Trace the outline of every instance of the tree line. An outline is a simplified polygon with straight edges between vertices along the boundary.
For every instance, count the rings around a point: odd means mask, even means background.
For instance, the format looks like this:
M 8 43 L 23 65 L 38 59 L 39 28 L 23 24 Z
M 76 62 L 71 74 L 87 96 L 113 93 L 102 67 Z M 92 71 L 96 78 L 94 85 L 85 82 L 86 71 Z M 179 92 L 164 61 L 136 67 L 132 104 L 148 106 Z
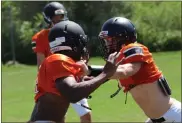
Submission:
M 66 8 L 68 12 L 68 16 L 70 20 L 74 21 L 82 26 L 89 38 L 89 44 L 91 52 L 91 56 L 96 56 L 100 55 L 99 46 L 98 35 L 102 25 L 106 20 L 112 17 L 118 16 L 122 16 L 127 18 L 131 20 L 135 25 L 138 33 L 138 42 L 142 43 L 148 47 L 151 52 L 181 50 L 181 2 L 164 2 L 160 1 L 146 2 L 141 2 L 113 1 L 60 1 Z M 31 45 L 31 39 L 34 34 L 42 29 L 46 27 L 46 25 L 43 19 L 42 13 L 43 7 L 50 1 L 2 1 L 2 6 L 1 10 L 2 14 L 1 18 L 2 26 L 1 30 L 2 52 L 1 56 L 2 58 L 2 62 L 5 63 L 11 59 L 14 51 L 16 55 L 16 60 L 22 63 L 29 64 L 36 64 L 35 55 L 32 50 Z M 12 47 L 14 44 L 15 50 L 12 51 Z

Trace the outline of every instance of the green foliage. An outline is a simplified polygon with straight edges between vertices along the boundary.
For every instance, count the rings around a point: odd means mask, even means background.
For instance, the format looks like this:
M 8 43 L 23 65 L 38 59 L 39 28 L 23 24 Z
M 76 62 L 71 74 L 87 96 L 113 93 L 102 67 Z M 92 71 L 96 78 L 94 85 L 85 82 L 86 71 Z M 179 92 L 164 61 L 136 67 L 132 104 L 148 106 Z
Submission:
M 18 35 L 19 37 L 19 31 L 17 27 L 18 27 L 19 24 L 20 26 L 20 22 L 18 18 L 16 18 L 18 14 L 20 9 L 19 8 L 14 6 L 14 3 L 16 2 L 8 1 L 4 1 L 0 2 L 2 3 L 2 14 L 1 18 L 2 24 L 2 29 L 1 33 L 2 37 L 1 36 L 2 46 L 2 61 L 4 62 L 11 59 L 11 44 L 10 39 L 11 35 L 11 31 L 15 33 L 13 36 L 14 36 L 14 40 L 15 42 L 19 39 Z M 19 41 L 18 43 L 15 44 L 19 45 Z M 10 20 L 12 20 L 12 24 L 11 22 Z M 13 26 L 13 27 L 10 26 L 14 25 Z
M 30 41 L 32 36 L 37 32 L 41 30 L 42 25 L 42 21 L 39 20 L 43 20 L 43 16 L 39 13 L 36 13 L 38 14 L 34 16 L 33 19 L 33 23 L 30 21 L 23 21 L 23 22 L 20 28 L 20 39 L 22 40 L 22 44 L 25 45 L 30 45 Z M 36 27 L 37 28 L 32 28 L 32 27 Z
M 181 9 L 181 2 L 140 2 L 106 1 L 62 1 L 66 8 L 68 12 L 69 19 L 78 23 L 82 26 L 88 36 L 90 40 L 89 44 L 91 51 L 91 56 L 95 56 L 100 55 L 99 48 L 98 34 L 99 34 L 102 24 L 108 19 L 115 16 L 123 16 L 132 20 L 135 25 L 138 32 L 138 42 L 140 42 L 147 46 L 152 51 L 156 51 L 181 50 L 181 17 L 180 13 Z M 9 1 L 2 1 L 2 61 L 7 62 L 5 61 L 11 60 L 12 55 L 11 50 L 11 35 L 10 31 L 13 30 L 13 37 L 17 59 L 20 62 L 27 63 L 31 62 L 35 60 L 34 55 L 31 49 L 31 40 L 32 36 L 43 28 L 47 26 L 43 19 L 42 12 L 43 8 L 49 1 L 15 1 L 17 2 Z M 12 20 L 13 27 L 12 28 L 10 20 Z M 28 62 L 24 59 L 29 59 Z
M 84 29 L 86 33 L 89 36 L 90 40 L 89 44 L 92 56 L 98 55 L 100 54 L 99 50 L 98 35 L 101 29 L 102 24 L 108 19 L 115 16 L 127 15 L 127 17 L 130 17 L 131 15 L 126 13 L 130 13 L 131 11 L 130 3 L 120 2 L 114 2 L 108 1 L 110 2 L 98 1 L 90 1 L 86 2 L 76 2 L 72 3 L 71 13 L 73 14 L 70 15 L 70 20 L 73 20 L 80 24 Z
M 151 51 L 155 51 L 174 50 L 180 50 L 181 48 L 181 19 L 180 15 L 181 16 L 179 11 L 181 11 L 181 3 L 179 2 L 136 2 L 138 3 L 133 3 L 133 13 L 132 20 L 136 26 L 137 30 L 140 35 L 139 40 L 141 40 L 145 45 L 149 47 Z

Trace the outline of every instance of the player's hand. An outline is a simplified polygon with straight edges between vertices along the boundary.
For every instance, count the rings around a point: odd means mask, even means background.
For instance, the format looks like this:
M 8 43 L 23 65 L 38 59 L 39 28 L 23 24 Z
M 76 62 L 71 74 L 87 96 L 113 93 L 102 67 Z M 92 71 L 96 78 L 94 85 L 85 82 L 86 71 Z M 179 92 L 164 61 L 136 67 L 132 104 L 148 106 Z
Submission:
M 81 75 L 83 76 L 87 76 L 89 73 L 89 69 L 85 62 L 82 60 L 79 61 L 75 63 L 81 66 Z
M 89 53 L 86 47 L 82 50 L 84 50 L 84 54 L 81 58 L 81 60 L 82 60 L 87 64 L 88 64 L 90 57 Z
M 103 73 L 106 74 L 107 79 L 108 78 L 112 77 L 114 73 L 115 73 L 118 66 L 122 61 L 123 59 L 117 62 L 118 57 L 120 56 L 120 51 L 119 53 L 115 52 L 115 53 L 110 54 L 107 60 L 103 70 Z

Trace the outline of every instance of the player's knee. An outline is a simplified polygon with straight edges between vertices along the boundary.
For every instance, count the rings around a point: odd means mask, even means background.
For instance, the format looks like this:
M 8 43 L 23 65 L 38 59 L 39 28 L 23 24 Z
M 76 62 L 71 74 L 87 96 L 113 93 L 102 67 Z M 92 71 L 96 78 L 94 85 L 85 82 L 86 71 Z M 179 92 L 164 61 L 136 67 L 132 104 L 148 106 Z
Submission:
M 31 122 L 34 123 L 57 123 L 53 121 L 33 121 L 35 122 Z
M 152 123 L 152 122 L 149 117 L 145 122 L 146 123 Z
M 91 123 L 91 112 L 87 112 L 87 113 L 81 116 L 80 117 L 81 123 Z

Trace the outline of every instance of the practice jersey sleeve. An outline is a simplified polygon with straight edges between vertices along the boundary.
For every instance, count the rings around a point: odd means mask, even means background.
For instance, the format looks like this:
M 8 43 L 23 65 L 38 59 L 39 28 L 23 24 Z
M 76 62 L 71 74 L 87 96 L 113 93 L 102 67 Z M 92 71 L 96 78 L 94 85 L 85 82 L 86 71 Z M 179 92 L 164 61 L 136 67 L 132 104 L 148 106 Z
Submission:
M 46 57 L 50 55 L 49 41 L 48 40 L 49 29 L 44 29 L 34 35 L 32 38 L 32 48 L 35 53 L 39 53 L 37 52 L 44 54 Z
M 42 44 L 40 32 L 36 33 L 32 38 L 32 48 L 35 53 L 39 52 L 44 54 L 44 50 L 45 52 L 44 48 L 45 50 L 44 46 L 43 42 Z
M 74 77 L 79 75 L 81 68 L 81 67 L 71 60 L 69 59 L 63 59 L 65 60 L 61 59 L 63 60 L 55 60 L 50 64 L 48 68 L 50 69 L 48 70 L 52 73 L 50 73 L 52 76 L 54 81 L 59 78 L 69 76 L 74 76 Z
M 142 45 L 137 43 L 133 43 L 133 44 L 128 45 L 121 49 L 121 51 L 120 51 L 122 55 L 124 58 L 123 63 L 139 62 L 144 62 L 149 63 L 152 61 L 150 60 L 151 54 L 148 50 L 148 48 Z

